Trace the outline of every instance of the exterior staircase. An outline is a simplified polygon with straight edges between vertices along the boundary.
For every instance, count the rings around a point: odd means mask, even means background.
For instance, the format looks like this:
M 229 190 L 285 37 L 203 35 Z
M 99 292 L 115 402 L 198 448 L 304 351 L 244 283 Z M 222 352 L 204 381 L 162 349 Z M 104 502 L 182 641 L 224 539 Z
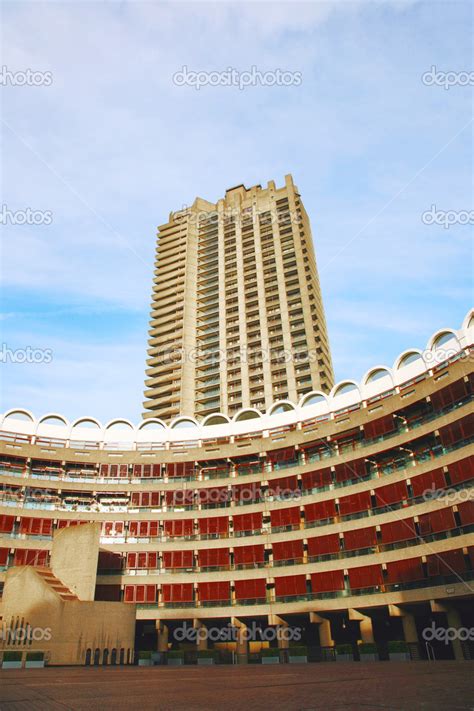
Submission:
M 48 585 L 53 591 L 57 593 L 62 600 L 67 601 L 73 601 L 79 599 L 75 593 L 74 593 L 68 588 L 55 576 L 50 568 L 42 567 L 35 568 L 37 573 Z

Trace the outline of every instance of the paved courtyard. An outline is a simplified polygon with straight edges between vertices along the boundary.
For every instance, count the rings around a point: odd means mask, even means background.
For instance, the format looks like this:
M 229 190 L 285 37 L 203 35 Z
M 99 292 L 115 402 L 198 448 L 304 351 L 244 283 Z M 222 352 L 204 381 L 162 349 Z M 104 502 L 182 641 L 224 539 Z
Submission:
M 229 711 L 313 711 L 317 709 L 359 709 L 410 710 L 417 709 L 474 710 L 474 662 L 445 662 L 375 663 L 329 663 L 308 665 L 186 667 L 48 668 L 44 670 L 0 670 L 0 711 L 81 711 L 134 709 L 141 711 L 148 709 L 163 711 L 186 711 L 222 709 Z

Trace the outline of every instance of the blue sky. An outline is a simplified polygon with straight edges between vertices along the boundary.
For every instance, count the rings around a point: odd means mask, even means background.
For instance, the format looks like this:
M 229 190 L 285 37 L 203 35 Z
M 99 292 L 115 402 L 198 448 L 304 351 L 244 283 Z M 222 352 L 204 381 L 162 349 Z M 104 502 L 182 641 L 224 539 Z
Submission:
M 53 212 L 52 225 L 2 225 L 2 343 L 12 350 L 31 348 L 52 349 L 51 363 L 3 363 L 1 408 L 26 407 L 38 415 L 55 410 L 73 419 L 88 413 L 106 421 L 118 416 L 140 419 L 156 226 L 197 195 L 214 201 L 235 184 L 255 185 L 293 173 L 311 220 L 337 380 L 361 377 L 372 364 L 391 364 L 407 346 L 423 347 L 431 333 L 443 326 L 458 327 L 472 302 L 472 226 L 424 225 L 420 217 L 434 204 L 440 210 L 472 210 L 472 86 L 425 86 L 420 77 L 433 66 L 444 71 L 472 71 L 473 5 L 469 2 L 194 3 L 120 2 L 15 2 L 2 2 L 1 64 L 14 73 L 28 68 L 53 74 L 51 86 L 0 86 L 2 128 L 1 203 L 13 212 L 29 208 Z M 171 77 L 185 65 L 195 71 L 248 70 L 254 64 L 261 72 L 282 69 L 303 74 L 300 87 L 178 87 Z

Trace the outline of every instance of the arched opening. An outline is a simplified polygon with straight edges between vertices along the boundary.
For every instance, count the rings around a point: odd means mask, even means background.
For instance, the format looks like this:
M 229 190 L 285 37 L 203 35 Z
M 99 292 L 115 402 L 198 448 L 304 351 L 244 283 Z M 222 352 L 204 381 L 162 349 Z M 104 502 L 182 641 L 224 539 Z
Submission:
M 125 663 L 125 649 L 121 647 L 120 652 L 119 659 L 119 663 L 120 665 L 124 665 Z
M 108 665 L 109 650 L 106 647 L 103 651 L 102 661 L 102 665 L 104 666 Z
M 205 426 L 212 426 L 224 424 L 228 424 L 228 420 L 225 415 L 217 414 L 213 415 L 210 415 L 203 421 L 202 425 Z
M 90 666 L 91 664 L 92 655 L 92 651 L 89 647 L 86 651 L 85 660 L 85 664 L 86 666 Z
M 415 362 L 423 360 L 421 354 L 415 351 L 410 351 L 412 352 L 407 353 L 399 360 L 398 367 L 399 369 L 410 365 Z
M 111 652 L 111 662 L 110 660 L 111 665 L 116 665 L 117 663 L 117 649 L 115 648 L 113 648 Z
M 29 422 L 33 422 L 33 419 L 29 413 L 23 410 L 16 410 L 9 413 L 5 416 L 4 423 L 8 422 L 11 420 L 24 421 Z
M 390 373 L 387 369 L 379 368 L 374 370 L 370 373 L 366 379 L 367 384 L 380 380 L 386 377 L 391 377 Z
M 242 411 L 236 416 L 235 421 L 237 422 L 246 421 L 252 419 L 256 419 L 261 417 L 261 415 L 258 411 L 250 409 L 247 409 Z
M 99 666 L 100 662 L 100 649 L 98 648 L 96 648 L 94 652 L 94 666 Z

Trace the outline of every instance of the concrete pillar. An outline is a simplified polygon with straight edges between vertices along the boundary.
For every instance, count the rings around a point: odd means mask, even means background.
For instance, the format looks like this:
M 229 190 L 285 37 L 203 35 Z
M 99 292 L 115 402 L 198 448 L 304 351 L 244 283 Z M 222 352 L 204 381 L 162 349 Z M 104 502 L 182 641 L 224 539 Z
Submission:
M 448 628 L 453 628 L 458 631 L 462 626 L 461 619 L 459 613 L 455 608 L 449 607 L 446 612 L 447 618 Z M 456 661 L 464 661 L 464 655 L 462 645 L 460 640 L 456 637 L 455 639 L 452 639 L 452 645 L 455 658 Z
M 374 638 L 372 620 L 370 617 L 363 614 L 358 611 L 353 609 L 349 609 L 348 616 L 350 620 L 356 620 L 360 622 L 360 638 L 363 643 L 374 643 Z
M 334 647 L 335 645 L 334 641 L 332 638 L 330 620 L 326 618 L 322 617 L 318 614 L 310 611 L 310 622 L 318 625 L 319 638 L 321 647 Z
M 410 644 L 418 644 L 418 634 L 416 626 L 415 619 L 414 615 L 410 613 L 405 613 L 402 617 L 402 623 L 405 643 Z
M 237 629 L 236 642 L 236 646 L 237 664 L 248 664 L 248 652 L 249 648 L 247 628 L 245 624 L 240 620 L 236 618 L 231 618 L 231 624 Z
M 193 622 L 193 628 L 197 630 L 197 651 L 204 651 L 208 649 L 208 645 L 207 628 L 200 620 L 196 619 Z
M 157 637 L 157 651 L 162 652 L 168 652 L 168 635 L 169 631 L 168 626 L 159 621 L 156 621 Z
M 277 635 L 278 648 L 281 650 L 285 650 L 289 648 L 289 641 L 287 631 L 288 624 L 278 625 L 276 629 Z

